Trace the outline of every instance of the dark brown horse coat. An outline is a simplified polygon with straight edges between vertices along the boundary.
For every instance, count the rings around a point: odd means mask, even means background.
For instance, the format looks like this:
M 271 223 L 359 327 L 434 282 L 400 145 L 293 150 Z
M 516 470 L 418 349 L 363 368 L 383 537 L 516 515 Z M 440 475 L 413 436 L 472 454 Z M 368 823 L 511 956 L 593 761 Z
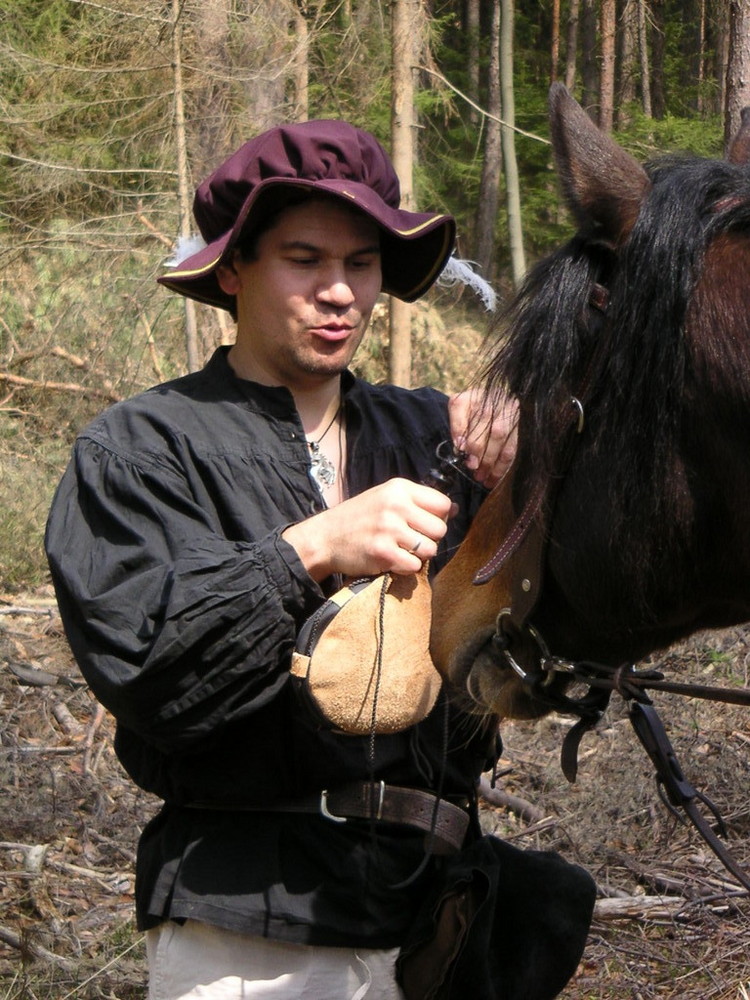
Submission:
M 489 394 L 509 392 L 520 399 L 519 450 L 512 472 L 489 496 L 459 552 L 435 582 L 431 649 L 438 668 L 460 690 L 468 689 L 479 710 L 514 716 L 538 714 L 545 706 L 530 705 L 519 680 L 499 658 L 492 637 L 498 612 L 509 604 L 520 557 L 515 552 L 486 584 L 474 584 L 475 575 L 499 546 L 537 488 L 544 499 L 533 517 L 546 541 L 541 578 L 530 619 L 555 656 L 614 664 L 634 662 L 698 629 L 727 626 L 750 618 L 750 113 L 747 108 L 727 161 L 671 157 L 643 167 L 595 126 L 562 86 L 554 85 L 550 96 L 553 149 L 564 192 L 580 228 L 570 242 L 533 270 L 510 312 L 510 325 L 483 374 Z M 585 418 L 579 434 L 571 405 L 571 397 L 583 397 Z

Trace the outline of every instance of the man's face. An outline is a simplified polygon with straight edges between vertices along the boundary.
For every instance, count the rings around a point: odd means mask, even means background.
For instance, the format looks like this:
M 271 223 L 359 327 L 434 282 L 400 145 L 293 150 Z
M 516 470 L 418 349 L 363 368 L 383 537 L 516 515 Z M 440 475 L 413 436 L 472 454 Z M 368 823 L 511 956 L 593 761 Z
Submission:
M 365 217 L 334 200 L 317 199 L 284 209 L 272 227 L 259 238 L 254 259 L 245 261 L 237 254 L 232 265 L 218 270 L 223 289 L 237 296 L 238 325 L 235 355 L 238 373 L 269 385 L 280 384 L 295 388 L 314 388 L 347 368 L 364 333 L 382 284 L 378 227 Z

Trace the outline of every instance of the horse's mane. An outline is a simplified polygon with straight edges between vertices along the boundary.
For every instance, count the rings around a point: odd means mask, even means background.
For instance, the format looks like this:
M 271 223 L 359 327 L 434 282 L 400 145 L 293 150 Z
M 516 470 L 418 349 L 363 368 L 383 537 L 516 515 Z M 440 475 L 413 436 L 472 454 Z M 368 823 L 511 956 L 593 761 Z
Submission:
M 609 290 L 606 325 L 610 330 L 603 372 L 598 377 L 591 403 L 595 409 L 594 446 L 611 453 L 611 497 L 641 507 L 643 513 L 653 517 L 662 496 L 664 477 L 681 419 L 681 398 L 690 351 L 685 332 L 686 315 L 707 245 L 718 234 L 750 226 L 750 172 L 726 162 L 692 158 L 664 158 L 646 167 L 652 185 L 625 245 L 616 251 L 594 231 L 582 231 L 534 268 L 499 323 L 499 344 L 482 373 L 488 392 L 509 391 L 522 402 L 524 448 L 532 480 L 554 470 L 559 448 L 554 432 L 572 395 L 576 395 L 596 337 L 601 335 L 602 324 L 592 321 L 591 292 L 597 283 Z

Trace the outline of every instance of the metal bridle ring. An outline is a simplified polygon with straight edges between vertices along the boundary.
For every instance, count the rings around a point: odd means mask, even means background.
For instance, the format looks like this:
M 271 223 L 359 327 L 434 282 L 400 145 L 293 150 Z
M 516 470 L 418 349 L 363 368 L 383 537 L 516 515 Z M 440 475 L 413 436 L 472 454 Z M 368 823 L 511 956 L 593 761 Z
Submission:
M 502 619 L 511 617 L 512 611 L 508 606 L 499 611 L 496 620 L 496 630 L 493 638 L 502 646 L 501 652 L 507 663 L 524 682 L 532 686 L 540 684 L 545 687 L 552 683 L 555 671 L 542 669 L 543 676 L 537 675 L 535 676 L 521 666 L 510 652 L 508 636 L 502 629 Z M 535 644 L 539 653 L 539 660 L 540 666 L 551 660 L 550 653 L 540 633 L 531 624 L 527 623 L 522 627 Z

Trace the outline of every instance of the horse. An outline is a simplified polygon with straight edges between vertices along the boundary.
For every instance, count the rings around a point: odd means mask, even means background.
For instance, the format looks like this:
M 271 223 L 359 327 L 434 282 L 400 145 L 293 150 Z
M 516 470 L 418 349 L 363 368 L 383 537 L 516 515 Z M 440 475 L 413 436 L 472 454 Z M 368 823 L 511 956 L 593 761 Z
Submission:
M 431 651 L 435 665 L 465 708 L 488 717 L 535 718 L 558 706 L 571 678 L 559 664 L 594 663 L 600 672 L 623 670 L 699 630 L 726 627 L 750 620 L 750 107 L 723 160 L 670 155 L 643 165 L 600 130 L 561 84 L 554 84 L 549 99 L 552 150 L 563 192 L 578 228 L 572 238 L 533 268 L 508 310 L 505 323 L 478 377 L 491 401 L 510 395 L 518 401 L 517 454 L 509 473 L 485 499 L 463 544 L 434 581 Z

